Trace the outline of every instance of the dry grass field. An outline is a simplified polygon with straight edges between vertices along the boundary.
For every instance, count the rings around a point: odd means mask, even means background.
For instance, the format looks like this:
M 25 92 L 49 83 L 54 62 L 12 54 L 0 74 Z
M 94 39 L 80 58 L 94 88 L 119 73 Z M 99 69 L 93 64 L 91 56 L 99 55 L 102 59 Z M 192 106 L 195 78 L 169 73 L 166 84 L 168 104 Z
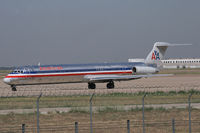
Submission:
M 142 133 L 142 111 L 137 111 L 139 110 L 134 111 L 124 112 L 116 112 L 112 110 L 107 112 L 97 113 L 93 114 L 93 129 L 95 133 L 127 133 L 126 126 L 126 120 L 130 120 L 131 132 L 138 133 Z M 146 131 L 148 133 L 172 133 L 172 125 L 171 121 L 174 117 L 176 124 L 176 133 L 185 133 L 189 131 L 188 120 L 188 114 L 187 110 L 179 109 L 173 109 L 169 110 L 151 110 L 145 111 L 145 115 Z M 44 115 L 40 115 L 40 129 L 42 133 L 54 133 L 52 132 L 61 133 L 74 133 L 74 123 L 77 121 L 79 124 L 79 132 L 86 133 L 90 132 L 90 117 L 89 113 L 79 112 L 74 113 L 51 113 Z M 0 131 L 15 132 L 20 132 L 21 126 L 22 123 L 26 123 L 26 132 L 30 133 L 31 132 L 36 132 L 36 114 L 31 114 L 17 115 L 12 113 L 8 115 L 0 115 L 0 125 L 1 123 Z M 192 110 L 192 131 L 196 133 L 200 132 L 200 119 L 199 121 L 200 115 L 199 110 Z

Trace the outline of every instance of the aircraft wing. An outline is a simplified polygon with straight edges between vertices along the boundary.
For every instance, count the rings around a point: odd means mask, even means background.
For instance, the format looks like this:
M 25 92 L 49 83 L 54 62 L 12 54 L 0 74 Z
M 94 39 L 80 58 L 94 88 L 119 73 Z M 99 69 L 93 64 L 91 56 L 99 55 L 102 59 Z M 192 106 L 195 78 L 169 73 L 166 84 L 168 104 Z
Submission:
M 152 77 L 167 76 L 171 76 L 174 74 L 150 74 L 148 75 L 88 75 L 84 76 L 84 79 L 89 82 L 108 82 L 112 80 L 113 81 L 120 81 L 131 80 L 143 78 Z

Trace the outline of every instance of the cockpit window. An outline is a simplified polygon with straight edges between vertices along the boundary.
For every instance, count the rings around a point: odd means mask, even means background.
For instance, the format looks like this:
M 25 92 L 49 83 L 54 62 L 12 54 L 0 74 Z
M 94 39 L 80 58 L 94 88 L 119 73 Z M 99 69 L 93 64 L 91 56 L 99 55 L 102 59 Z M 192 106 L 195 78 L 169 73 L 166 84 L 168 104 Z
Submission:
M 12 73 L 23 73 L 21 74 L 29 73 L 34 70 L 30 69 L 32 68 L 17 68 L 13 70 Z
M 24 73 L 24 71 L 22 70 L 14 70 L 13 73 Z

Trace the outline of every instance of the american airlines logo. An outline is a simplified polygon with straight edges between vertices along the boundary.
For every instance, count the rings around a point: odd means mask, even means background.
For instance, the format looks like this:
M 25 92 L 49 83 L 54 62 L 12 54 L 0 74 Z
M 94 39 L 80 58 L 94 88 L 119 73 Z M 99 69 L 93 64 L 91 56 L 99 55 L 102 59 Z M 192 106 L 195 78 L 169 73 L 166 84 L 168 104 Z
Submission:
M 59 66 L 61 67 L 39 67 L 40 70 L 63 70 L 63 67 Z
M 160 60 L 159 53 L 160 52 L 154 51 L 152 54 L 152 60 Z

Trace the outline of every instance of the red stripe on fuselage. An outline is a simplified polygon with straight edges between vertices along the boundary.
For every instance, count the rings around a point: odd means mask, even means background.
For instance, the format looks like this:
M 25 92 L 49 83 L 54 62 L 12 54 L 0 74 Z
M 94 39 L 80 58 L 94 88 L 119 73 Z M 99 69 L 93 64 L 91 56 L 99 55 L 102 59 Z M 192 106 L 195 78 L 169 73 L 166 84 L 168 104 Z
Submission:
M 130 74 L 133 72 L 131 71 L 129 72 L 108 72 L 94 73 L 81 73 L 67 74 L 56 74 L 42 75 L 26 75 L 12 76 L 7 76 L 4 78 L 22 78 L 37 77 L 47 77 L 62 76 L 73 76 L 88 75 L 95 75 L 110 74 Z

